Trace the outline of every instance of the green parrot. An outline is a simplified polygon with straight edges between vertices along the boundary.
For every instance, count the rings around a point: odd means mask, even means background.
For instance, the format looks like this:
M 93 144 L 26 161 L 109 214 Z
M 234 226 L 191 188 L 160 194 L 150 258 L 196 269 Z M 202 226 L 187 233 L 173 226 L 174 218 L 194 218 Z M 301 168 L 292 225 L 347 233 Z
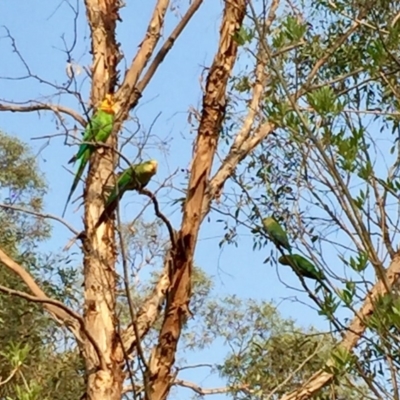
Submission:
M 295 253 L 294 255 L 288 255 L 280 256 L 278 260 L 280 264 L 284 265 L 288 265 L 292 267 L 292 269 L 300 275 L 304 277 L 320 281 L 325 279 L 323 272 L 318 270 L 311 262 L 304 257 Z
M 96 229 L 98 227 L 109 218 L 117 206 L 118 203 L 124 195 L 125 191 L 132 190 L 138 190 L 143 188 L 148 184 L 151 179 L 157 172 L 158 162 L 155 160 L 151 160 L 140 164 L 132 165 L 117 175 L 117 183 L 115 187 L 113 187 L 106 201 L 104 210 L 99 219 L 96 225 Z
M 291 248 L 287 234 L 278 222 L 272 217 L 267 217 L 262 220 L 263 226 L 268 235 L 273 242 L 276 246 L 284 248 L 289 251 L 291 251 Z
M 67 207 L 73 193 L 76 188 L 83 173 L 84 169 L 96 147 L 86 142 L 106 142 L 112 131 L 115 117 L 114 102 L 111 94 L 107 94 L 101 103 L 97 111 L 93 116 L 87 125 L 83 135 L 83 142 L 80 146 L 77 154 L 72 157 L 68 163 L 73 163 L 80 159 L 80 163 L 70 190 L 63 212 L 62 217 L 64 217 Z

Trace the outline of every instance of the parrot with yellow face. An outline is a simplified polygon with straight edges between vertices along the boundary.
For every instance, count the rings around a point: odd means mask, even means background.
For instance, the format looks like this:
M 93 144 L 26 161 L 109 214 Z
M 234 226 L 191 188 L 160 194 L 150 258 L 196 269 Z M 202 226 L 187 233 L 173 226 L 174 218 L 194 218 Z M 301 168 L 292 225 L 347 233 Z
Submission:
M 76 155 L 74 155 L 68 163 L 73 163 L 80 159 L 80 163 L 70 190 L 63 212 L 62 217 L 64 217 L 68 204 L 77 186 L 87 164 L 96 147 L 93 143 L 98 142 L 105 143 L 112 132 L 114 123 L 115 114 L 113 98 L 111 94 L 107 94 L 97 110 L 87 125 L 83 135 L 83 142 L 80 146 Z

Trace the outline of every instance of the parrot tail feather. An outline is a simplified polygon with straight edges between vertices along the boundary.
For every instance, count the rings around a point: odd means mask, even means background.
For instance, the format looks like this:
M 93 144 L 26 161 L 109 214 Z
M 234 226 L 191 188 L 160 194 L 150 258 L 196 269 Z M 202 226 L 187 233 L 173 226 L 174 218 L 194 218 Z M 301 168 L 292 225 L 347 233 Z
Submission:
M 70 191 L 69 195 L 65 204 L 62 215 L 62 218 L 64 218 L 67 208 L 68 205 L 72 195 L 72 191 Z
M 110 218 L 111 218 L 112 214 L 116 208 L 118 203 L 118 201 L 116 198 L 115 200 L 108 204 L 105 208 L 100 216 L 98 221 L 95 226 L 95 229 L 97 229 L 101 224 L 105 222 Z
M 75 190 L 80 180 L 87 162 L 86 160 L 82 160 L 77 171 L 72 185 L 66 202 L 62 216 L 63 219 L 68 205 Z

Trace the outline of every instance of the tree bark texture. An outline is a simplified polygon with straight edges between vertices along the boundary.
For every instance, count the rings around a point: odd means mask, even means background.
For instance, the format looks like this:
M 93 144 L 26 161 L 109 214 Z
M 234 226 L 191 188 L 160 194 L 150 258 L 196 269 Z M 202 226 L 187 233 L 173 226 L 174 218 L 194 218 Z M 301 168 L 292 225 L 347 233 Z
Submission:
M 201 215 L 204 198 L 207 190 L 211 170 L 225 113 L 227 84 L 237 56 L 238 45 L 234 38 L 235 33 L 240 29 L 245 15 L 246 7 L 246 0 L 239 0 L 234 2 L 226 2 L 220 32 L 219 45 L 207 78 L 200 121 L 184 210 L 182 225 L 177 235 L 176 246 L 172 250 L 172 269 L 170 273 L 170 285 L 167 296 L 167 302 L 163 324 L 159 337 L 159 341 L 151 357 L 147 393 L 147 398 L 153 400 L 162 400 L 166 399 L 173 382 L 171 370 L 175 360 L 175 355 L 183 323 L 189 313 L 189 304 L 191 293 L 192 264 L 201 220 Z
M 92 346 L 87 342 L 85 358 L 87 375 L 87 386 L 86 399 L 91 400 L 121 400 L 122 386 L 125 377 L 122 370 L 123 362 L 123 354 L 120 348 L 115 313 L 116 300 L 115 295 L 116 284 L 115 275 L 116 252 L 114 238 L 114 227 L 112 221 L 108 221 L 95 230 L 94 227 L 103 209 L 104 202 L 102 196 L 103 188 L 107 180 L 112 174 L 114 168 L 112 146 L 116 145 L 116 132 L 113 132 L 106 144 L 111 148 L 102 148 L 95 152 L 91 159 L 84 196 L 85 202 L 84 224 L 86 233 L 83 246 L 84 254 L 84 319 L 88 330 L 96 341 L 105 360 L 105 365 L 99 365 L 98 357 Z M 85 0 L 87 15 L 91 32 L 92 74 L 91 100 L 93 105 L 97 105 L 107 93 L 113 93 L 117 82 L 117 66 L 120 56 L 119 49 L 115 37 L 116 23 L 119 18 L 118 12 L 119 2 L 114 0 Z

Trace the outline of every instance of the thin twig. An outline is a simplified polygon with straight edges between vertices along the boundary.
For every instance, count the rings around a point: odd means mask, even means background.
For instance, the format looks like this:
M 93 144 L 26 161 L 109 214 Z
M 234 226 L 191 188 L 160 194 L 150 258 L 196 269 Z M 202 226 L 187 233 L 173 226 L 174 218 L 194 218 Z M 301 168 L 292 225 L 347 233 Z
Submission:
M 39 218 L 50 219 L 60 222 L 62 224 L 71 231 L 74 235 L 79 235 L 79 232 L 74 228 L 67 222 L 62 218 L 51 214 L 38 212 L 21 207 L 13 205 L 3 204 L 5 203 L 0 203 L 0 208 L 9 209 L 28 214 L 33 215 Z
M 170 239 L 172 246 L 173 249 L 177 248 L 176 247 L 176 236 L 175 231 L 171 224 L 169 220 L 160 210 L 158 202 L 156 197 L 153 193 L 146 189 L 142 189 L 138 192 L 142 194 L 143 194 L 150 198 L 153 203 L 154 207 L 155 215 L 163 221 L 166 226 L 169 233 Z

